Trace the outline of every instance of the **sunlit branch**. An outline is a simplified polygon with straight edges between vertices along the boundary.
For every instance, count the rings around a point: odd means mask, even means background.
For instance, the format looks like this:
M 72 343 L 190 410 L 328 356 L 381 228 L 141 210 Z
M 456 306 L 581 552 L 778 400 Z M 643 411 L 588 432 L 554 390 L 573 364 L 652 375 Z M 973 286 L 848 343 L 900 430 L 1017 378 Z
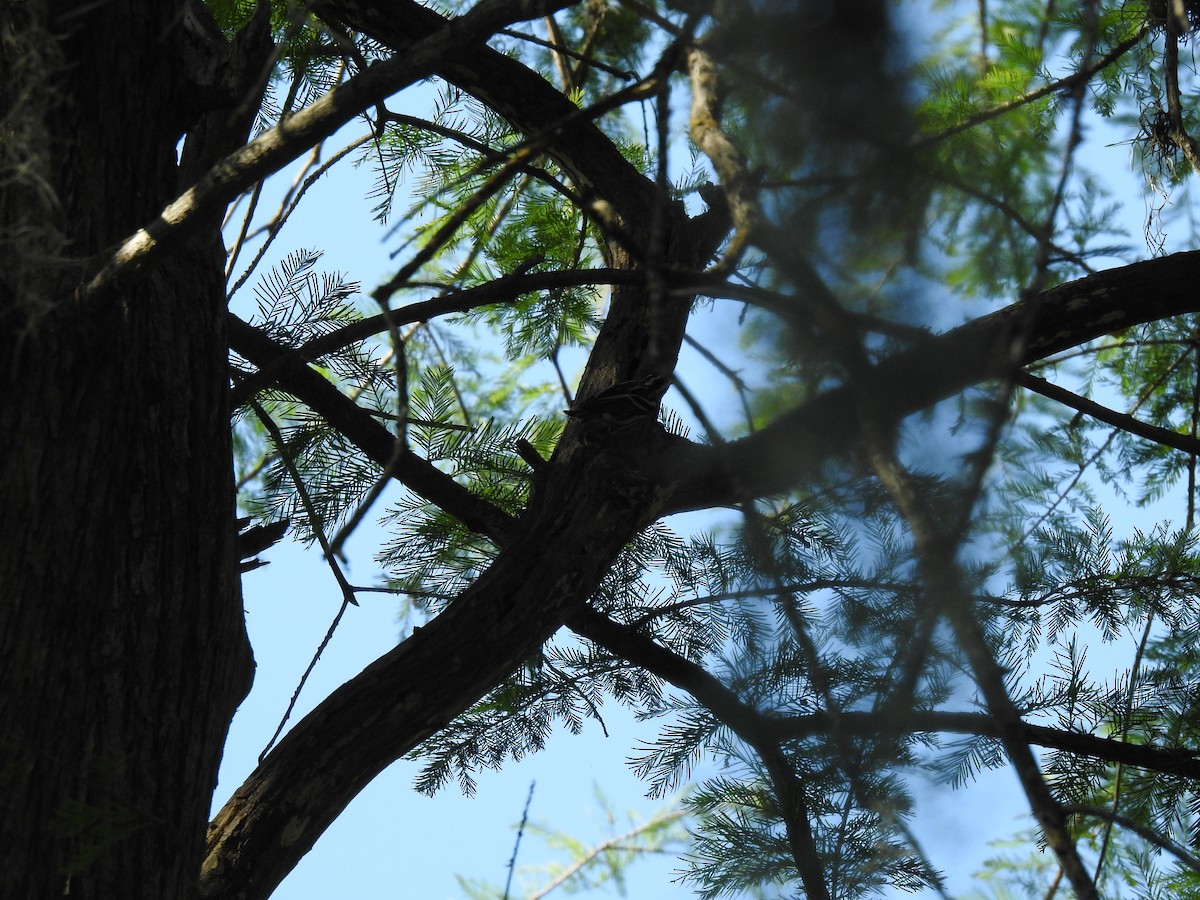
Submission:
M 646 832 L 655 830 L 668 823 L 683 818 L 687 814 L 685 810 L 675 810 L 656 817 L 638 825 L 625 833 L 602 842 L 589 849 L 542 888 L 529 895 L 528 900 L 541 900 L 557 888 L 567 883 L 569 879 L 593 861 L 615 850 L 629 850 L 628 842 Z
M 551 40 L 545 44 L 552 50 L 552 57 L 562 91 L 567 94 L 575 88 L 571 66 L 568 61 L 565 38 L 554 16 L 549 15 L 542 18 Z
M 1168 16 L 1164 46 L 1164 76 L 1168 115 L 1170 123 L 1169 137 L 1172 143 L 1181 150 L 1194 171 L 1200 172 L 1200 147 L 1187 131 L 1185 125 L 1178 70 L 1179 66 L 1179 23 L 1173 14 Z
M 465 49 L 477 47 L 495 31 L 515 21 L 569 5 L 569 0 L 483 0 L 462 16 L 388 60 L 378 62 L 333 89 L 306 108 L 287 117 L 274 128 L 225 157 L 169 206 L 155 219 L 97 261 L 96 271 L 80 294 L 90 296 L 149 262 L 205 215 L 216 212 L 245 189 L 283 167 L 359 114 L 362 110 L 406 86 L 432 74 Z
M 737 264 L 747 244 L 753 237 L 763 217 L 744 153 L 721 128 L 723 91 L 718 76 L 718 67 L 710 54 L 701 45 L 693 45 L 687 49 L 687 62 L 692 94 L 689 117 L 689 129 L 692 140 L 708 158 L 726 194 L 734 227 L 734 234 L 716 266 L 717 271 L 727 272 Z
M 581 88 L 588 79 L 591 52 L 602 32 L 605 19 L 609 13 L 608 4 L 585 4 L 584 11 L 587 22 L 579 48 L 580 59 L 575 66 L 571 68 L 567 82 L 575 89 Z M 554 21 L 553 16 L 547 16 L 545 20 Z M 637 77 L 635 72 L 632 77 Z

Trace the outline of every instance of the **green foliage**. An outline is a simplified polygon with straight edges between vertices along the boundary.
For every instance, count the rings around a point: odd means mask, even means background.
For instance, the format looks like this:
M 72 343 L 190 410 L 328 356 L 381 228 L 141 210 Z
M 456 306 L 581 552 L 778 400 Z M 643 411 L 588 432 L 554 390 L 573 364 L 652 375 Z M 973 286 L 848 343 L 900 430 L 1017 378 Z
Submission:
M 1013 716 L 1063 736 L 1094 735 L 1161 752 L 1196 747 L 1200 717 L 1196 457 L 1007 384 L 973 389 L 844 456 L 782 497 L 744 499 L 735 518 L 649 524 L 626 546 L 588 604 L 688 672 L 699 666 L 728 692 L 715 701 L 700 678 L 677 685 L 640 659 L 563 632 L 411 754 L 424 764 L 417 788 L 474 790 L 478 773 L 540 750 L 556 726 L 577 735 L 616 703 L 659 728 L 631 763 L 656 798 L 690 786 L 689 882 L 702 898 L 799 892 L 794 810 L 782 804 L 778 761 L 796 780 L 830 897 L 856 897 L 939 886 L 938 860 L 926 859 L 909 830 L 929 775 L 957 790 L 1008 759 L 1006 725 L 976 660 L 990 657 Z M 747 304 L 738 328 L 745 352 L 713 366 L 744 402 L 743 416 L 720 418 L 701 397 L 698 408 L 716 422 L 714 441 L 761 429 L 833 385 L 853 385 L 862 367 L 998 305 L 1026 298 L 1134 252 L 1128 211 L 1103 163 L 1078 150 L 1091 129 L 1138 145 L 1140 178 L 1165 191 L 1154 161 L 1184 164 L 1182 148 L 1164 149 L 1162 19 L 1155 4 L 938 3 L 940 31 L 900 52 L 881 5 L 865 1 L 816 20 L 803 2 L 693 22 L 669 4 L 576 3 L 556 19 L 559 37 L 587 63 L 510 33 L 496 44 L 541 72 L 585 111 L 655 65 L 681 29 L 699 27 L 723 68 L 726 129 L 753 161 L 748 177 L 762 211 L 759 242 L 710 293 Z M 399 334 L 344 341 L 309 362 L 382 422 L 404 415 L 407 450 L 494 507 L 519 519 L 538 475 L 522 446 L 549 460 L 559 441 L 575 363 L 593 346 L 610 295 L 602 284 L 523 291 L 446 315 L 404 318 Z M 506 277 L 600 267 L 623 238 L 581 205 L 587 189 L 541 145 L 520 167 L 508 163 L 526 135 L 455 88 L 440 86 L 427 114 L 385 122 L 358 160 L 376 172 L 371 196 L 408 266 L 393 305 L 493 284 Z M 257 399 L 281 429 L 281 442 L 243 415 L 236 435 L 242 470 L 257 470 L 241 501 L 262 517 L 296 519 L 305 538 L 347 522 L 381 473 L 307 407 L 267 388 Z M 1196 318 L 1188 316 L 1141 325 L 1045 361 L 1038 373 L 1178 436 L 1200 432 Z M 500 550 L 449 512 L 406 489 L 386 496 L 379 564 L 413 625 L 434 617 L 480 577 Z M 1185 848 L 1200 843 L 1200 798 L 1184 777 L 1048 745 L 1038 751 L 1046 782 L 1058 802 L 1111 810 Z M 259 281 L 257 325 L 293 350 L 359 321 L 352 282 L 314 273 L 318 252 L 292 253 Z M 1075 813 L 1068 824 L 1108 896 L 1200 896 L 1196 876 L 1130 827 L 1108 833 L 1104 818 Z M 636 169 L 656 179 L 664 201 L 686 197 L 714 173 L 677 122 L 688 86 L 675 79 L 667 145 L 657 145 L 654 105 L 597 120 Z M 277 31 L 286 48 L 273 81 L 273 120 L 341 78 L 329 35 L 307 17 Z M 1040 895 L 1057 874 L 1048 854 L 1012 851 L 988 861 L 980 878 L 990 897 Z M 619 883 L 629 856 L 594 864 L 572 887 Z M 948 610 L 962 602 L 981 626 L 981 646 L 968 647 Z M 245 20 L 246 4 L 212 3 L 226 30 Z M 1134 655 L 1115 665 L 1094 660 L 1134 636 Z M 992 724 L 938 728 L 937 717 L 971 713 Z M 1191 128 L 1198 84 L 1185 71 L 1181 94 Z M 1141 529 L 1126 519 L 1164 501 L 1169 507 Z M 349 70 L 376 51 L 354 35 Z M 871 398 L 856 397 L 844 414 L 869 419 Z M 315 513 L 310 519 L 290 469 L 296 468 Z M 1011 846 L 1023 851 L 1043 837 L 1029 832 Z
M 647 820 L 628 812 L 622 821 L 598 786 L 595 791 L 596 807 L 603 817 L 604 837 L 590 842 L 581 839 L 572 831 L 553 828 L 536 821 L 523 823 L 523 831 L 541 844 L 554 860 L 546 863 L 523 865 L 517 869 L 516 880 L 523 890 L 521 895 L 537 900 L 559 889 L 568 894 L 592 894 L 614 890 L 621 896 L 627 896 L 628 870 L 646 857 L 681 850 L 689 837 L 683 826 L 683 812 L 677 809 L 665 809 Z M 460 879 L 459 883 L 465 896 L 477 900 L 495 900 L 508 895 L 492 884 Z

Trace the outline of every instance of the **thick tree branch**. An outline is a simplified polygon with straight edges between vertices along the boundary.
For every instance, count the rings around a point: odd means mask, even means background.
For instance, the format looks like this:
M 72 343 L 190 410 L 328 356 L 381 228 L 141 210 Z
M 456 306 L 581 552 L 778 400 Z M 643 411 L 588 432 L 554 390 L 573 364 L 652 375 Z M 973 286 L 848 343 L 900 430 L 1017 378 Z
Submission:
M 649 222 L 656 199 L 652 184 L 624 158 L 614 143 L 558 89 L 518 61 L 486 46 L 469 53 L 444 58 L 435 73 L 484 102 L 527 136 L 554 134 L 546 152 L 570 175 L 580 192 L 604 198 L 626 223 Z M 396 50 L 407 52 L 444 27 L 445 19 L 412 0 L 317 0 L 313 8 L 318 14 L 364 34 Z M 545 15 L 570 4 L 561 2 L 547 5 L 542 11 Z
M 527 510 L 486 572 L 440 616 L 341 688 L 293 728 L 225 806 L 212 825 L 201 888 L 205 896 L 265 897 L 345 806 L 377 773 L 467 708 L 527 659 L 591 594 L 641 521 L 657 518 L 655 480 L 639 469 L 646 452 L 581 446 L 579 427 L 569 427 L 554 459 L 543 468 Z M 687 269 L 707 261 L 715 247 L 709 228 L 695 234 L 677 204 L 665 207 L 669 216 L 650 215 L 666 198 L 625 160 L 614 145 L 564 97 L 524 66 L 487 48 L 476 48 L 468 59 L 445 58 L 441 73 L 493 106 L 528 135 L 555 131 L 547 150 L 585 189 L 609 201 L 635 239 L 644 241 L 646 224 L 657 218 L 665 230 L 664 266 Z M 673 369 L 689 311 L 689 299 L 670 297 L 651 303 L 640 284 L 618 287 L 588 364 L 583 390 L 658 370 Z M 404 50 L 415 37 L 440 27 L 442 19 L 413 3 L 326 3 L 319 8 L 355 17 L 348 25 Z M 362 430 L 355 443 L 376 443 L 383 459 L 393 450 L 392 438 L 369 434 L 357 411 L 344 409 L 345 399 L 298 358 L 287 376 L 296 378 L 296 394 L 311 404 L 313 392 L 325 392 L 336 427 Z M 492 521 L 485 510 L 472 509 L 469 495 L 447 498 L 455 515 L 473 514 L 483 533 L 505 532 L 506 524 Z M 235 326 L 235 348 L 244 356 L 261 334 Z M 631 255 L 616 246 L 611 255 L 617 268 L 632 268 Z M 278 356 L 279 347 L 263 347 L 256 364 L 267 365 Z M 652 342 L 662 350 L 659 359 L 647 359 L 646 348 Z M 432 485 L 451 494 L 449 484 Z
M 340 689 L 293 729 L 236 794 L 212 824 L 204 893 L 264 897 L 355 794 L 383 768 L 470 705 L 526 658 L 584 603 L 636 526 L 664 513 L 650 473 L 638 473 L 641 455 L 581 448 L 570 430 L 554 459 L 545 466 L 529 507 L 494 563 L 446 612 Z M 543 78 L 492 49 L 476 47 L 472 53 L 442 60 L 437 73 L 483 100 L 528 135 L 553 130 L 556 138 L 546 149 L 584 191 L 606 199 L 635 236 L 664 201 L 653 184 L 626 162 L 610 141 Z M 765 433 L 716 452 L 690 445 L 658 454 L 658 459 L 698 463 L 695 471 L 661 479 L 673 507 L 681 509 L 747 495 L 730 473 L 738 473 L 758 493 L 787 487 L 798 477 L 792 450 L 776 442 L 799 439 L 801 455 L 808 464 L 825 459 L 854 439 L 853 422 L 847 433 L 835 393 L 785 417 Z M 1004 368 L 990 353 L 1011 333 L 1017 313 L 929 340 L 931 355 L 910 352 L 877 367 L 874 376 L 897 419 Z M 619 288 L 590 362 L 585 389 L 672 364 L 674 357 L 646 360 L 647 332 L 657 328 L 657 346 L 677 348 L 688 309 L 687 298 L 670 298 L 655 310 L 640 285 Z M 317 8 L 400 50 L 441 27 L 443 20 L 412 2 L 327 1 Z M 667 266 L 694 267 L 710 259 L 675 206 L 666 220 Z M 1130 320 L 1156 317 L 1142 296 L 1136 313 L 1116 310 L 1124 295 L 1119 272 L 1075 295 L 1099 312 Z M 1085 309 L 1061 317 L 1069 345 L 1123 325 L 1092 322 Z M 1054 316 L 1042 313 L 1036 322 L 1054 332 Z M 1053 343 L 1035 339 L 1030 346 L 1054 353 Z M 392 438 L 382 429 L 384 459 L 392 449 Z M 810 426 L 831 427 L 831 435 L 811 434 Z M 629 267 L 629 258 L 615 254 L 617 267 Z M 1146 276 L 1126 279 L 1146 287 Z M 763 464 L 759 473 L 740 464 Z M 494 528 L 483 515 L 480 530 Z
M 336 693 L 295 729 L 233 798 L 214 825 L 207 873 L 210 886 L 258 885 L 245 896 L 265 896 L 266 880 L 282 877 L 344 805 L 374 774 L 467 706 L 528 655 L 583 603 L 632 530 L 630 515 L 649 522 L 665 512 L 783 489 L 857 438 L 841 391 L 832 391 L 751 438 L 717 449 L 674 440 L 657 458 L 657 466 L 692 467 L 663 479 L 668 505 L 639 503 L 618 510 L 611 486 L 616 473 L 628 476 L 628 457 L 603 478 L 603 488 L 583 478 L 603 463 L 584 464 L 584 454 L 557 455 L 530 511 L 493 567 L 443 615 Z M 1043 296 L 1022 364 L 1054 353 L 1113 330 L 1197 308 L 1192 273 L 1200 254 L 1191 253 L 1129 266 L 1054 289 Z M 870 377 L 896 419 L 1001 371 L 1006 343 L 1025 311 L 1019 303 L 877 365 Z M 611 316 L 605 336 L 626 359 L 637 350 L 636 337 L 613 333 Z M 437 686 L 421 681 L 427 666 L 441 672 Z M 392 450 L 392 437 L 380 427 L 384 456 Z M 329 384 L 303 366 L 305 371 L 344 401 Z M 635 479 L 634 494 L 646 487 Z M 619 324 L 630 328 L 636 316 Z
M 875 407 L 895 423 L 973 385 L 1010 374 L 1012 370 L 1108 334 L 1143 323 L 1200 310 L 1200 298 L 1194 287 L 1200 251 L 1190 251 L 1102 272 L 1047 290 L 1036 299 L 1032 316 L 1028 303 L 1019 302 L 941 335 L 934 336 L 871 367 L 855 390 L 875 393 Z M 745 499 L 784 491 L 859 440 L 858 422 L 845 411 L 854 407 L 849 386 L 829 391 L 785 415 L 752 436 L 720 446 L 704 447 L 683 441 L 675 441 L 659 463 L 668 495 L 664 503 L 668 512 L 733 505 Z M 1021 343 L 1014 340 L 1025 329 L 1030 337 Z M 1014 344 L 1020 348 L 1021 357 L 1012 359 Z
M 637 470 L 637 460 L 617 450 L 589 457 L 581 454 L 547 468 L 549 478 L 539 487 L 517 533 L 484 574 L 437 618 L 336 691 L 293 728 L 233 796 L 212 823 L 201 889 L 205 897 L 266 898 L 346 804 L 386 766 L 429 736 L 486 693 L 539 648 L 590 595 L 654 501 L 653 481 Z
M 584 454 L 570 454 L 547 466 L 548 483 L 495 565 L 450 610 L 339 691 L 297 727 L 231 801 L 214 826 L 208 870 L 211 885 L 260 885 L 246 896 L 263 896 L 259 875 L 240 869 L 252 859 L 268 880 L 281 877 L 343 806 L 374 774 L 471 703 L 552 633 L 586 598 L 632 530 L 630 515 L 649 521 L 666 511 L 657 504 L 614 509 L 609 475 L 602 488 L 584 485 Z M 808 468 L 844 449 L 857 436 L 837 390 L 789 415 L 757 436 L 716 450 L 675 441 L 657 459 L 696 466 L 665 481 L 671 510 L 716 502 L 787 487 Z M 1042 357 L 1116 329 L 1197 308 L 1190 286 L 1198 254 L 1184 254 L 1104 273 L 1049 291 L 1043 296 L 1023 363 Z M 1025 311 L 1017 304 L 878 365 L 870 377 L 896 419 L 1001 371 L 1006 342 Z M 616 354 L 636 360 L 637 336 L 613 331 L 613 321 L 630 328 L 639 317 L 622 318 L 619 306 L 604 328 Z M 427 665 L 442 673 L 436 687 L 420 682 Z M 392 450 L 392 437 L 380 427 L 382 455 Z M 304 364 L 303 369 L 342 401 L 346 400 Z M 612 471 L 626 472 L 629 459 Z

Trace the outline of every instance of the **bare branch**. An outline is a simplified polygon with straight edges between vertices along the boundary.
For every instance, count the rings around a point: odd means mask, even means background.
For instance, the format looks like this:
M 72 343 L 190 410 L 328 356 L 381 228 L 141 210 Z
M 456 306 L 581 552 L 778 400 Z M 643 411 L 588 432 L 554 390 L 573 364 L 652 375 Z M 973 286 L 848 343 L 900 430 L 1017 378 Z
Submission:
M 231 314 L 229 320 L 231 348 L 261 368 L 270 368 L 275 381 L 281 388 L 304 402 L 385 470 L 390 465 L 395 478 L 414 492 L 436 504 L 471 528 L 501 544 L 512 531 L 514 523 L 511 517 L 488 502 L 478 497 L 411 451 L 403 452 L 391 465 L 396 445 L 395 436 L 307 364 L 306 360 L 296 352 L 283 347 L 256 329 Z
M 1143 422 L 1130 415 L 1118 412 L 1051 383 L 1042 378 L 1021 372 L 1016 379 L 1017 384 L 1119 429 L 1154 442 L 1191 454 L 1200 454 L 1200 442 L 1197 438 Z

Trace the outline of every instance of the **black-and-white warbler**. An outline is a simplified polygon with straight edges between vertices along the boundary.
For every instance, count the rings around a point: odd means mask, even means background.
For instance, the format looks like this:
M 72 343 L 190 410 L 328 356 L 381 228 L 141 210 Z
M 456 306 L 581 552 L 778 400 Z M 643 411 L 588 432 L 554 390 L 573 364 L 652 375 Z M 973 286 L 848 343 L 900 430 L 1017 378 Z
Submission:
M 639 380 L 619 382 L 578 403 L 574 408 L 563 411 L 568 416 L 613 430 L 625 427 L 637 422 L 655 419 L 663 396 L 669 384 L 668 380 L 658 375 L 648 375 Z
M 235 540 L 240 564 L 239 571 L 245 573 L 266 564 L 264 561 L 254 558 L 282 539 L 290 524 L 288 518 L 271 523 L 246 527 L 252 520 L 248 517 L 237 519 L 237 525 L 240 530 Z

